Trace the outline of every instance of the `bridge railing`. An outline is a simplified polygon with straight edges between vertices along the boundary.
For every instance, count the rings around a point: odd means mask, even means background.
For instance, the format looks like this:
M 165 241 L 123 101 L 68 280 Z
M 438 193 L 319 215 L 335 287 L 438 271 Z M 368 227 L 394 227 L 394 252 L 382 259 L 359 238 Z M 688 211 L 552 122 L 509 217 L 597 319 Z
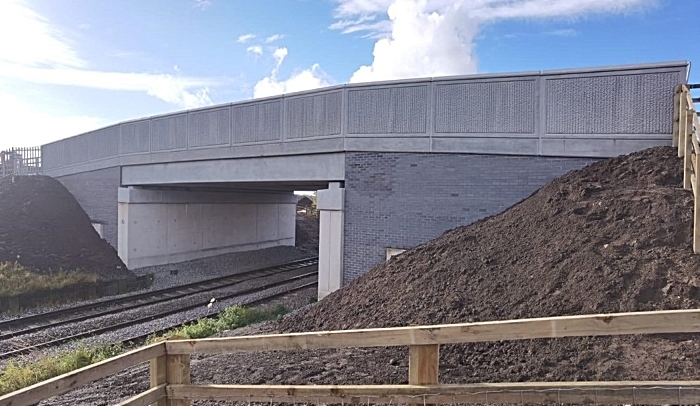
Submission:
M 0 176 L 4 177 L 8 176 L 29 175 L 36 175 L 42 173 L 41 154 L 41 147 L 31 147 L 29 148 L 14 148 L 0 152 Z
M 271 403 L 338 404 L 486 404 L 490 403 L 535 404 L 543 403 L 600 404 L 700 404 L 700 381 L 527 382 L 513 383 L 439 384 L 439 348 L 444 344 L 569 337 L 647 334 L 700 333 L 700 309 L 572 316 L 442 325 L 252 336 L 175 341 L 157 343 L 75 371 L 0 397 L 0 406 L 33 404 L 76 388 L 87 383 L 145 362 L 150 362 L 150 389 L 118 404 L 121 405 L 190 405 L 189 401 L 199 399 Z M 292 351 L 318 349 L 334 349 L 391 346 L 407 346 L 409 350 L 408 385 L 227 385 L 191 384 L 190 354 L 214 354 L 257 351 Z
M 670 102 L 676 85 L 686 79 L 688 64 L 683 62 L 661 64 L 508 74 L 485 74 L 344 85 L 273 97 L 226 104 L 124 122 L 42 146 L 45 171 L 60 170 L 60 175 L 88 170 L 121 165 L 135 165 L 147 163 L 327 152 L 381 150 L 398 152 L 489 153 L 523 155 L 598 157 L 613 156 L 653 145 L 665 145 L 670 141 L 672 107 Z
M 695 253 L 700 253 L 700 189 L 698 183 L 698 175 L 700 171 L 700 123 L 694 103 L 700 101 L 691 97 L 690 88 L 700 88 L 700 85 L 688 85 L 682 84 L 677 86 L 674 100 L 673 145 L 678 147 L 678 156 L 684 159 L 683 185 L 686 190 L 691 190 L 694 197 L 693 234 L 693 249 Z

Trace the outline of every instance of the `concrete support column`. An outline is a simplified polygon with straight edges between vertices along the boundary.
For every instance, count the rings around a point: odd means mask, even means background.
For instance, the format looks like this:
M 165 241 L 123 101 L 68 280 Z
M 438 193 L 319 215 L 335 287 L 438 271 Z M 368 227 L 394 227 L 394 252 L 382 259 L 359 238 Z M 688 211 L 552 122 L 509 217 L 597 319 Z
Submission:
M 331 182 L 328 189 L 317 191 L 317 207 L 320 212 L 319 261 L 318 296 L 319 300 L 341 287 L 343 276 L 343 251 L 344 245 L 343 241 L 344 231 L 344 190 L 339 182 Z

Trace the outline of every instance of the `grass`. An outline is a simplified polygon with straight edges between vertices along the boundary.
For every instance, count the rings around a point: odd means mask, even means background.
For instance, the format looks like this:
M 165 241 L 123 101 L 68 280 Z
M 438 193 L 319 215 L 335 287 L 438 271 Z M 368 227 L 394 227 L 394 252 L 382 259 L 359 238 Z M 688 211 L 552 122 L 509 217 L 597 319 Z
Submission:
M 0 395 L 6 394 L 54 377 L 101 361 L 120 354 L 126 349 L 120 344 L 98 347 L 80 347 L 76 350 L 55 354 L 32 362 L 11 361 L 0 370 Z M 170 330 L 161 336 L 154 336 L 149 338 L 148 343 L 172 339 L 188 339 L 205 338 L 224 331 L 242 327 L 262 321 L 274 319 L 289 311 L 283 306 L 279 305 L 271 309 L 248 308 L 237 306 L 227 308 L 216 317 L 212 318 L 201 319 L 196 322 Z
M 81 347 L 75 350 L 55 354 L 36 361 L 24 363 L 11 360 L 0 372 L 0 395 L 6 394 L 65 373 L 99 362 L 122 353 L 124 349 L 121 344 L 102 347 Z
M 0 296 L 14 296 L 19 294 L 44 290 L 60 289 L 69 286 L 81 283 L 96 283 L 98 279 L 98 275 L 81 271 L 65 271 L 61 270 L 44 274 L 36 273 L 16 262 L 4 262 L 0 264 Z
M 173 329 L 165 333 L 161 336 L 154 336 L 149 338 L 149 342 L 153 342 L 170 339 L 192 339 L 205 338 L 224 331 L 238 328 L 263 321 L 274 319 L 288 312 L 284 306 L 279 305 L 271 309 L 266 309 L 248 308 L 239 306 L 235 306 L 227 308 L 216 317 L 200 319 L 196 322 Z

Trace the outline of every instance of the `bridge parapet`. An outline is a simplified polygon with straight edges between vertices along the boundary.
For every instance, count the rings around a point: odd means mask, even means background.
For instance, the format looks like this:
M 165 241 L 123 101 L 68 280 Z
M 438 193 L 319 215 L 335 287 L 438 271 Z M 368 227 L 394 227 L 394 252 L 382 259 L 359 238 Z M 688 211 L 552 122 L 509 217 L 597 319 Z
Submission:
M 352 151 L 464 153 L 550 156 L 609 157 L 656 145 L 671 145 L 674 87 L 687 80 L 688 62 L 670 62 L 653 64 L 571 70 L 529 72 L 513 74 L 485 74 L 344 85 L 268 98 L 214 106 L 124 122 L 42 146 L 43 166 L 48 175 L 58 176 L 108 167 L 148 163 Z

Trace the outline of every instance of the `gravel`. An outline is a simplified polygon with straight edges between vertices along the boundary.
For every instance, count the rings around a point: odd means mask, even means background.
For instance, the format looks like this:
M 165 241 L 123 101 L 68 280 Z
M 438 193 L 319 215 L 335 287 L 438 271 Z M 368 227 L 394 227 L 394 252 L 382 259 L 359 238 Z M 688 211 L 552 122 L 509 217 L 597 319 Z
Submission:
M 115 404 L 148 389 L 149 379 L 148 364 L 146 363 L 120 372 L 103 379 L 85 385 L 63 395 L 47 399 L 38 404 L 41 406 L 58 405 L 89 406 Z M 316 295 L 316 288 L 312 287 L 285 295 L 265 303 L 261 308 L 267 308 L 280 304 L 290 309 L 294 310 L 309 304 L 309 298 Z M 225 332 L 218 336 L 225 336 L 259 334 L 271 331 L 272 322 L 265 322 L 259 324 Z M 198 359 L 205 358 L 213 355 L 205 354 L 194 356 L 193 363 Z
M 157 290 L 227 275 L 245 272 L 256 269 L 274 266 L 297 260 L 316 256 L 311 252 L 288 246 L 280 246 L 260 250 L 227 254 L 174 264 L 141 268 L 133 271 L 140 275 L 151 273 L 155 276 L 153 285 L 144 291 Z M 116 343 L 132 337 L 140 336 L 146 332 L 161 329 L 215 313 L 227 307 L 256 300 L 282 291 L 287 287 L 283 286 L 223 301 L 217 301 L 211 308 L 203 307 L 163 318 L 149 323 L 131 327 L 88 339 L 66 344 L 61 346 L 43 350 L 21 357 L 28 361 L 48 355 L 57 351 L 68 350 L 84 345 Z M 119 296 L 111 297 L 41 309 L 41 313 L 86 303 L 96 303 Z M 58 335 L 60 330 L 47 329 L 39 334 L 44 337 Z M 22 317 L 38 312 L 35 310 L 6 318 Z M 310 278 L 297 281 L 293 286 L 299 286 L 309 282 Z M 6 364 L 7 359 L 0 362 L 0 367 Z M 171 271 L 176 271 L 178 275 L 173 275 Z M 310 296 L 305 299 L 308 303 Z M 246 283 L 238 286 L 244 287 Z
M 274 266 L 301 259 L 317 256 L 317 253 L 289 246 L 279 246 L 254 251 L 238 252 L 172 264 L 145 267 L 132 270 L 137 275 L 143 275 L 152 274 L 154 278 L 152 285 L 140 292 L 153 291 L 200 281 L 226 275 L 241 273 L 256 269 Z M 99 298 L 91 300 L 51 306 L 35 309 L 29 309 L 20 313 L 11 315 L 0 315 L 0 321 L 14 319 L 40 313 L 49 312 L 84 304 L 95 303 L 115 298 L 129 296 L 135 292 L 126 294 Z
M 138 276 L 150 274 L 154 276 L 153 284 L 148 290 L 157 290 L 179 285 L 191 283 L 220 276 L 235 274 L 261 268 L 279 265 L 296 260 L 316 256 L 316 254 L 290 246 L 280 246 L 253 251 L 239 252 L 171 264 L 139 268 L 132 271 Z
M 0 343 L 0 352 L 5 352 L 62 337 L 66 337 L 104 327 L 156 316 L 164 312 L 175 311 L 187 306 L 197 306 L 195 309 L 158 319 L 154 322 L 141 324 L 127 329 L 129 331 L 143 331 L 147 328 L 151 331 L 166 328 L 187 321 L 215 313 L 227 307 L 241 302 L 241 297 L 247 301 L 259 299 L 285 290 L 284 286 L 263 291 L 257 298 L 254 294 L 242 295 L 236 293 L 262 285 L 284 281 L 289 277 L 306 274 L 310 271 L 308 267 L 251 280 L 242 281 L 232 286 L 201 293 L 192 294 L 185 297 L 168 301 L 87 320 L 44 329 L 36 332 L 7 339 Z M 113 335 L 118 342 L 140 335 L 135 333 Z M 299 286 L 300 282 L 307 283 L 314 281 L 315 275 L 300 280 L 290 286 Z M 210 308 L 206 306 L 212 297 L 217 299 Z M 222 300 L 222 298 L 234 294 L 235 298 Z

